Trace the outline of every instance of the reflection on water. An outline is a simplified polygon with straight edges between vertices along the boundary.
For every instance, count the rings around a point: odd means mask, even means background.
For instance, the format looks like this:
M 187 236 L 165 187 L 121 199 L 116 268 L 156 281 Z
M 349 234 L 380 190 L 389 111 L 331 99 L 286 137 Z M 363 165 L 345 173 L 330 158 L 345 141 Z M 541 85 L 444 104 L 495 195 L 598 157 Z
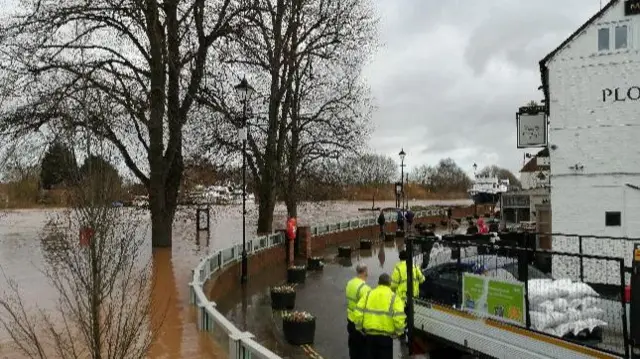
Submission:
M 195 233 L 195 208 L 181 208 L 176 215 L 173 232 L 173 248 L 151 250 L 150 239 L 150 228 L 144 231 L 146 259 L 152 257 L 155 282 L 152 293 L 154 303 L 159 308 L 151 319 L 154 324 L 162 322 L 163 326 L 151 349 L 151 358 L 200 358 L 223 357 L 221 348 L 225 348 L 225 343 L 216 344 L 207 333 L 197 331 L 195 310 L 189 303 L 188 285 L 192 269 L 207 252 L 227 247 L 241 240 L 242 225 L 241 206 L 212 206 L 210 232 Z M 41 272 L 44 260 L 40 237 L 47 222 L 54 216 L 63 215 L 64 210 L 17 210 L 0 217 L 0 265 L 6 276 L 19 282 L 22 296 L 26 302 L 46 310 L 54 310 L 56 294 Z M 370 202 L 322 202 L 302 204 L 299 209 L 299 225 L 307 225 L 312 221 L 317 224 L 319 218 L 323 218 L 325 222 L 334 222 L 357 216 L 377 217 L 377 212 L 358 212 L 356 208 L 369 206 Z M 275 277 L 284 279 L 284 269 L 272 268 L 268 282 L 257 281 L 249 284 L 248 293 L 237 293 L 230 297 L 246 298 L 240 302 L 240 311 L 246 313 L 256 313 L 251 309 L 262 306 L 251 292 L 263 290 L 264 286 Z M 286 206 L 280 205 L 275 208 L 274 228 L 284 227 L 286 216 Z M 8 341 L 6 333 L 0 329 L 0 358 L 18 358 L 2 344 Z M 249 208 L 247 220 L 248 233 L 254 232 L 257 221 L 257 208 Z M 245 315 L 240 325 L 250 329 L 252 321 L 259 318 Z M 381 250 L 374 250 L 365 258 L 379 260 Z M 142 224 L 150 223 L 148 213 L 139 212 Z M 0 274 L 0 288 L 4 288 L 6 284 L 4 276 Z M 435 202 L 423 201 L 411 204 L 422 205 L 436 204 Z M 375 204 L 382 206 L 393 206 L 393 201 Z M 349 266 L 354 265 L 350 261 L 342 265 Z M 378 251 L 378 258 L 372 257 Z M 460 203 L 469 201 L 456 201 Z

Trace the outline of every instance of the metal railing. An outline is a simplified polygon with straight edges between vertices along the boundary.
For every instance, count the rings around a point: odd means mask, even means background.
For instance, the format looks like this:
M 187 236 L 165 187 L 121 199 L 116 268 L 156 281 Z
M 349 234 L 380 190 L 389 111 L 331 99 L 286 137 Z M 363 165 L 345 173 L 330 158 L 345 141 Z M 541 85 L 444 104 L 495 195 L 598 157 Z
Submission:
M 197 325 L 199 330 L 206 331 L 210 333 L 217 332 L 222 336 L 222 342 L 228 342 L 228 348 L 226 348 L 231 359 L 280 359 L 282 358 L 257 342 L 253 334 L 239 329 L 221 313 L 216 308 L 216 303 L 208 299 L 203 288 L 206 281 L 210 279 L 212 275 L 241 260 L 242 244 L 240 243 L 225 249 L 215 251 L 204 258 L 199 263 L 192 271 L 192 280 L 189 284 L 190 292 L 190 304 L 197 306 Z M 310 227 L 312 236 L 323 235 L 376 225 L 377 217 L 365 218 L 360 217 L 345 221 L 329 224 L 322 224 Z M 261 236 L 247 241 L 247 252 L 249 256 L 261 251 L 284 244 L 284 235 L 279 233 L 265 236 Z M 420 211 L 415 213 L 415 218 L 444 215 L 444 210 L 437 208 Z M 386 215 L 387 221 L 394 221 L 397 215 L 392 213 Z
M 629 357 L 628 344 L 629 330 L 624 293 L 625 276 L 624 269 L 624 259 L 599 255 L 535 249 L 535 235 L 524 233 L 504 234 L 505 240 L 494 241 L 488 236 L 471 236 L 467 235 L 447 236 L 440 240 L 434 237 L 412 238 L 415 248 L 413 262 L 422 267 L 426 278 L 425 284 L 421 285 L 420 300 L 461 308 L 466 297 L 463 293 L 462 282 L 463 273 L 475 273 L 501 280 L 524 283 L 525 312 L 526 320 L 522 326 L 528 329 L 619 356 Z M 552 259 L 555 264 L 563 264 L 562 276 L 556 277 L 536 267 L 539 257 Z M 582 328 L 576 333 L 570 331 L 570 325 L 577 324 L 581 319 L 601 323 L 587 331 Z M 591 290 L 573 294 L 570 289 L 573 283 L 585 283 Z M 616 278 L 615 283 L 607 284 L 615 290 L 612 296 L 609 291 L 600 292 L 601 284 L 612 282 L 611 278 Z M 550 284 L 553 279 L 569 280 L 564 286 Z M 585 278 L 583 266 L 593 268 L 593 275 Z

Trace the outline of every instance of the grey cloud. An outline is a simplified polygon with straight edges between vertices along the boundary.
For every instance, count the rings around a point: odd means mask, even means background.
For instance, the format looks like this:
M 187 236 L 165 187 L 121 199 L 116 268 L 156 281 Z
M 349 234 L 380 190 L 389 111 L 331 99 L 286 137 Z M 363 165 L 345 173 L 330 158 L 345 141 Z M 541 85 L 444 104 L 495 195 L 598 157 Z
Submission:
M 474 162 L 485 166 L 487 159 L 496 159 L 498 164 L 517 172 L 522 164 L 522 151 L 516 149 L 515 113 L 518 107 L 531 100 L 539 101 L 543 95 L 537 90 L 539 84 L 538 61 L 598 10 L 598 1 L 574 0 L 483 0 L 377 0 L 384 26 L 381 30 L 386 46 L 376 55 L 367 71 L 375 98 L 377 109 L 372 117 L 376 127 L 371 144 L 378 152 L 394 154 L 402 147 L 420 157 L 419 161 L 433 164 L 442 157 L 452 155 L 460 165 L 469 166 Z

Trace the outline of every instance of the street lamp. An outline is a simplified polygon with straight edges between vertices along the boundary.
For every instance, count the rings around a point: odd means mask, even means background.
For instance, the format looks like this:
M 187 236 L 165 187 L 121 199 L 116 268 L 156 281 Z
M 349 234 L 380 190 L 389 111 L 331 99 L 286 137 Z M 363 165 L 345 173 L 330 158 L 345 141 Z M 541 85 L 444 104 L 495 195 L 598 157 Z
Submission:
M 404 193 L 405 195 L 404 186 L 404 161 L 406 154 L 402 148 L 399 154 L 401 161 L 401 170 L 402 198 L 402 209 L 404 212 L 405 202 L 405 198 Z
M 242 141 L 243 160 L 242 169 L 242 251 L 241 274 L 241 283 L 247 283 L 248 261 L 246 249 L 246 174 L 247 138 L 248 134 L 247 123 L 247 108 L 249 99 L 254 90 L 249 84 L 245 76 L 235 88 L 243 103 L 242 122 L 242 127 L 239 133 L 239 136 Z

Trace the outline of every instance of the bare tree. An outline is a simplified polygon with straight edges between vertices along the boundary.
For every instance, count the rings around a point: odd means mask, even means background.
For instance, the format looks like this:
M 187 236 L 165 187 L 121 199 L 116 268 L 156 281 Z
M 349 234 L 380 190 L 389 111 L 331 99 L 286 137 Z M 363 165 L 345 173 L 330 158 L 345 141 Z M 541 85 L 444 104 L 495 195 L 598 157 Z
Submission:
M 271 231 L 277 189 L 291 184 L 304 166 L 303 162 L 321 153 L 328 156 L 335 152 L 337 142 L 329 143 L 328 139 L 333 135 L 346 133 L 350 136 L 362 132 L 358 126 L 351 125 L 339 128 L 346 118 L 356 124 L 364 115 L 352 116 L 358 101 L 362 100 L 362 89 L 357 82 L 359 72 L 354 66 L 362 66 L 362 56 L 373 37 L 369 31 L 373 26 L 373 19 L 366 1 L 348 0 L 255 0 L 254 10 L 246 15 L 247 26 L 241 36 L 222 54 L 232 71 L 247 73 L 258 94 L 252 102 L 251 130 L 248 135 L 248 165 L 255 180 L 259 199 L 258 232 Z M 230 91 L 231 80 L 223 74 L 218 74 L 219 81 L 209 85 L 202 102 L 219 112 L 225 112 L 226 116 L 211 116 L 215 124 L 208 127 L 206 147 L 219 146 L 230 153 L 242 153 L 242 146 L 236 135 L 243 121 L 225 95 Z
M 171 231 L 183 169 L 184 128 L 189 122 L 195 97 L 202 83 L 210 49 L 241 26 L 238 15 L 245 11 L 244 0 L 126 0 L 122 1 L 108 0 L 25 0 L 19 13 L 0 24 L 0 66 L 5 71 L 3 83 L 10 83 L 12 100 L 0 109 L 0 134 L 16 139 L 43 129 L 60 133 L 60 127 L 71 129 L 79 128 L 111 143 L 129 168 L 148 190 L 152 221 L 152 242 L 154 246 L 171 246 Z
M 65 216 L 54 218 L 45 229 L 41 242 L 45 257 L 43 272 L 55 290 L 58 298 L 55 310 L 34 309 L 21 296 L 19 284 L 7 277 L 9 284 L 8 292 L 0 299 L 0 324 L 9 334 L 17 350 L 29 358 L 82 358 L 105 359 L 145 358 L 151 344 L 163 321 L 151 322 L 151 310 L 158 310 L 153 317 L 162 316 L 163 312 L 150 295 L 153 285 L 150 258 L 145 255 L 144 245 L 145 229 L 139 224 L 145 218 L 138 218 L 128 209 L 111 207 L 111 188 L 112 184 L 96 171 L 93 176 L 87 176 L 84 181 L 73 193 L 74 208 Z M 84 234 L 84 244 L 78 238 L 78 231 Z

